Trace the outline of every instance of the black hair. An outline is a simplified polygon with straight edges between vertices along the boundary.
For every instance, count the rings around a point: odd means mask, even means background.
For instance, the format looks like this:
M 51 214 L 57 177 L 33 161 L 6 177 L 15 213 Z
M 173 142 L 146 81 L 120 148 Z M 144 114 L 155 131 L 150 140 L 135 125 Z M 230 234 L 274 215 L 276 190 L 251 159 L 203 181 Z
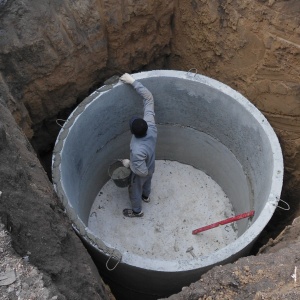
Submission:
M 146 136 L 148 128 L 147 122 L 143 119 L 141 118 L 135 117 L 131 119 L 130 123 L 130 127 L 131 133 L 135 135 L 135 137 L 140 138 Z

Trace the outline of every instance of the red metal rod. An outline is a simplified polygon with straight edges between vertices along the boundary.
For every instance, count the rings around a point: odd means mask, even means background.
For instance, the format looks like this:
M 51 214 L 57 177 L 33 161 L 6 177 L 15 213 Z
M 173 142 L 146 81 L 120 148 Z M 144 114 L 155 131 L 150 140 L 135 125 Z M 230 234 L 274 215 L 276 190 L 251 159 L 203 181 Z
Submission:
M 214 223 L 203 227 L 201 227 L 192 231 L 192 234 L 196 234 L 213 228 L 217 227 L 220 225 L 224 225 L 228 223 L 229 223 L 242 219 L 254 216 L 255 212 L 253 209 L 252 211 L 251 211 L 237 215 L 233 217 L 231 217 L 227 219 Z

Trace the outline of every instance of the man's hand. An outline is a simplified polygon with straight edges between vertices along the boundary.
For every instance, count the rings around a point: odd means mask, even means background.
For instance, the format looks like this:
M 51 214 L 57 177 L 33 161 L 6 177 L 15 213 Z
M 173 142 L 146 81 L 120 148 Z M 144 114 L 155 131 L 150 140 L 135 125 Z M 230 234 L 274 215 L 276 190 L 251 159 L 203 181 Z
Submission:
M 124 167 L 129 168 L 130 166 L 130 160 L 128 159 L 125 159 L 121 160 L 121 161 Z
M 135 80 L 130 74 L 126 73 L 124 74 L 120 77 L 120 79 L 121 81 L 128 84 L 132 84 Z

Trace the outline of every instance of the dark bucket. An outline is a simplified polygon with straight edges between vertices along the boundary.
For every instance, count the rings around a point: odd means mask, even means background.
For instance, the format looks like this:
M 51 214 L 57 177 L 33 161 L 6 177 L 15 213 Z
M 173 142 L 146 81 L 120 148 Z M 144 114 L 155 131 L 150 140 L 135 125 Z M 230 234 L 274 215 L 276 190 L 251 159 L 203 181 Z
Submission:
M 110 177 L 118 187 L 126 187 L 129 185 L 130 181 L 131 170 L 128 168 L 124 167 L 121 161 L 116 161 L 110 165 L 108 169 L 108 173 Z

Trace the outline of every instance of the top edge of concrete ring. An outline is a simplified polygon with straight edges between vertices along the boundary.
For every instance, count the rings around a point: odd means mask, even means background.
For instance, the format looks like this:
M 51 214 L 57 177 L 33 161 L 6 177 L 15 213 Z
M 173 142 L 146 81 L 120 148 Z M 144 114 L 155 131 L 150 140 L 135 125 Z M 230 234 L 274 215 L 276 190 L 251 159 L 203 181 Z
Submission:
M 255 240 L 271 218 L 277 206 L 280 196 L 283 179 L 283 161 L 281 148 L 277 137 L 271 125 L 262 113 L 248 100 L 241 94 L 230 87 L 214 79 L 199 74 L 189 73 L 185 71 L 167 70 L 157 70 L 130 74 L 137 80 L 146 80 L 149 78 L 171 78 L 197 82 L 205 86 L 208 86 L 229 97 L 234 101 L 238 102 L 245 110 L 249 112 L 266 134 L 269 140 L 271 152 L 269 153 L 272 158 L 272 165 L 273 169 L 268 200 L 265 202 L 264 207 L 259 214 L 255 215 L 253 222 L 249 228 L 233 242 L 209 255 L 199 257 L 192 260 L 166 261 L 160 261 L 152 265 L 154 270 L 173 272 L 185 270 L 192 270 L 198 268 L 204 268 L 208 266 L 215 265 L 237 258 L 247 252 L 250 246 Z M 134 258 L 137 262 L 136 266 L 142 268 L 145 266 L 148 268 L 152 261 L 147 262 L 147 258 L 141 258 L 138 256 Z M 66 122 L 74 118 L 72 126 L 70 126 L 70 132 L 78 119 L 84 112 L 77 115 L 75 109 Z M 93 99 L 86 104 L 86 107 L 91 105 L 101 97 L 102 93 L 98 94 L 93 93 Z M 106 94 L 123 84 L 121 81 L 105 92 Z M 55 149 L 55 153 L 64 151 L 64 142 L 61 149 Z M 201 235 L 194 238 L 201 241 Z M 61 134 L 64 129 L 62 128 L 57 140 L 58 141 Z M 64 184 L 62 181 L 62 188 L 64 188 Z M 69 198 L 67 202 L 70 203 Z

